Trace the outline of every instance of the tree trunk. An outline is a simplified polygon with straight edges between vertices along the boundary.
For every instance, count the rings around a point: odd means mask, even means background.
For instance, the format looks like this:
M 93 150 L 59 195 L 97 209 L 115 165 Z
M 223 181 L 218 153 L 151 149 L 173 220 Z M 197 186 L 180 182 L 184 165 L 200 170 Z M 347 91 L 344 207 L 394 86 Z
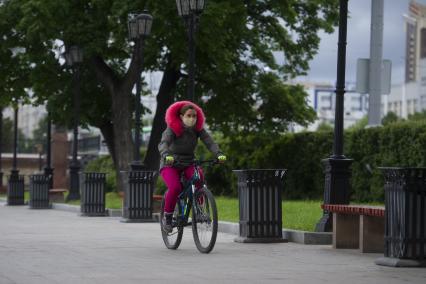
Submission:
M 116 158 L 114 150 L 115 149 L 114 142 L 114 132 L 112 123 L 108 121 L 109 122 L 104 122 L 101 124 L 96 126 L 100 129 L 100 130 L 104 138 L 107 145 L 108 150 L 110 154 L 114 165 L 116 164 Z
M 124 191 L 124 186 L 123 181 L 119 172 L 129 170 L 129 166 L 132 159 L 133 147 L 133 141 L 131 135 L 131 125 L 130 98 L 129 94 L 122 91 L 117 90 L 112 97 L 113 128 L 114 136 L 114 150 L 117 187 L 118 191 Z
M 181 76 L 179 70 L 174 68 L 169 65 L 166 70 L 165 70 L 157 97 L 157 105 L 152 127 L 150 138 L 147 151 L 145 156 L 144 163 L 147 168 L 148 169 L 157 171 L 159 169 L 160 157 L 158 150 L 158 145 L 161 139 L 162 132 L 166 129 L 165 117 L 165 113 L 167 109 L 172 103 L 174 99 L 174 90 Z
M 104 85 L 111 97 L 112 109 L 112 127 L 107 124 L 101 130 L 107 142 L 108 148 L 111 154 L 115 168 L 117 185 L 117 191 L 124 191 L 124 184 L 120 172 L 129 170 L 130 163 L 132 158 L 133 148 L 133 141 L 131 135 L 131 123 L 132 115 L 130 106 L 131 92 L 137 77 L 141 75 L 136 65 L 140 64 L 140 60 L 135 51 L 127 74 L 122 78 L 118 78 L 111 68 L 107 65 L 101 57 L 95 56 L 90 60 L 100 82 Z

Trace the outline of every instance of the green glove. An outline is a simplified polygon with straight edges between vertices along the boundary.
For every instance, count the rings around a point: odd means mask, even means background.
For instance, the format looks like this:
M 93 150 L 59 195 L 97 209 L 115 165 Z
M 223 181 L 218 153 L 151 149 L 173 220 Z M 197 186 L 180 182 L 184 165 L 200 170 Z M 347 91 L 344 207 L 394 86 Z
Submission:
M 217 157 L 219 163 L 224 163 L 227 159 L 228 158 L 224 155 L 219 155 L 218 158 Z
M 169 155 L 165 157 L 165 160 L 166 164 L 171 165 L 174 163 L 174 157 Z

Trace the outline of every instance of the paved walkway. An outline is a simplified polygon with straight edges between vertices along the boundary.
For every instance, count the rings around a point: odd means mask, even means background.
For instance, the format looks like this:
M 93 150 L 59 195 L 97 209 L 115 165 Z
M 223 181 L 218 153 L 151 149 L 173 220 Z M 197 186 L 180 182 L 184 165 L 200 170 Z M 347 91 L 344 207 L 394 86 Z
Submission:
M 214 251 L 207 255 L 198 253 L 192 240 L 191 229 L 186 230 L 181 247 L 175 251 L 166 249 L 162 242 L 158 224 L 132 224 L 119 222 L 119 218 L 105 217 L 81 217 L 74 213 L 52 210 L 32 210 L 25 206 L 13 207 L 0 203 L 0 284 L 17 283 L 27 284 L 38 283 L 121 283 L 286 283 L 422 283 L 426 283 L 426 268 L 394 268 L 378 266 L 373 263 L 380 254 L 361 254 L 353 250 L 334 250 L 329 246 L 302 245 L 293 243 L 275 244 L 244 244 L 232 242 L 235 236 L 219 233 Z

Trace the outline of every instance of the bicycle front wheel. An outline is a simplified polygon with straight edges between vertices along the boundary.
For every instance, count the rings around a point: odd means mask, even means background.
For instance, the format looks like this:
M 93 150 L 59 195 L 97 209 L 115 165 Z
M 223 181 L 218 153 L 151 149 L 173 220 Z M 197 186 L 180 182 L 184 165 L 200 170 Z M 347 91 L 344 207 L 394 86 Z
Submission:
M 213 248 L 215 244 L 217 235 L 218 225 L 218 216 L 216 203 L 213 195 L 205 186 L 203 188 L 195 192 L 193 201 L 192 224 L 193 233 L 194 241 L 198 250 L 202 253 L 209 253 Z
M 164 243 L 168 249 L 177 249 L 179 246 L 181 242 L 183 234 L 183 223 L 182 225 L 180 221 L 181 219 L 181 213 L 180 215 L 181 209 L 180 203 L 179 201 L 177 202 L 173 216 L 172 223 L 172 228 L 173 226 L 172 232 L 166 232 L 163 228 L 163 222 L 162 222 L 164 214 L 164 210 L 165 200 L 164 196 L 163 196 L 160 213 L 160 222 L 161 232 Z

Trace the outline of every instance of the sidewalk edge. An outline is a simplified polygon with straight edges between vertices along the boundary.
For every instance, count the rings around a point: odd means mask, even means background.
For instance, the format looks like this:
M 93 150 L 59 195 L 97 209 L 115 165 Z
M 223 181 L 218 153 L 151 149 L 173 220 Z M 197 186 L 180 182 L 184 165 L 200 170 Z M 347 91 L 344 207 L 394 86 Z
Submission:
M 291 242 L 310 245 L 331 245 L 332 241 L 332 233 L 326 232 L 312 232 L 295 230 L 283 228 L 283 238 Z M 239 225 L 238 223 L 223 221 L 218 221 L 218 232 L 225 233 L 235 235 L 239 235 Z M 76 205 L 72 205 L 60 203 L 52 203 L 52 209 L 71 212 L 76 213 L 80 213 L 80 206 Z M 122 217 L 122 209 L 107 209 L 109 217 Z M 0 197 L 0 202 L 6 202 L 6 199 Z

